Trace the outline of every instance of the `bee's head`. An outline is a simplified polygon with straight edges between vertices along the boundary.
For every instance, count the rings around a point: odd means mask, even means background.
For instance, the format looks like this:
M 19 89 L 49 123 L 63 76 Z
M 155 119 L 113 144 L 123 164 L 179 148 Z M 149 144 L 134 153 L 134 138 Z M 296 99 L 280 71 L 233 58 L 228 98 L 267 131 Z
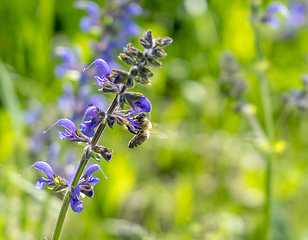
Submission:
M 142 123 L 145 118 L 146 118 L 146 114 L 144 113 L 139 113 L 139 114 L 134 117 L 134 118 L 138 123 Z

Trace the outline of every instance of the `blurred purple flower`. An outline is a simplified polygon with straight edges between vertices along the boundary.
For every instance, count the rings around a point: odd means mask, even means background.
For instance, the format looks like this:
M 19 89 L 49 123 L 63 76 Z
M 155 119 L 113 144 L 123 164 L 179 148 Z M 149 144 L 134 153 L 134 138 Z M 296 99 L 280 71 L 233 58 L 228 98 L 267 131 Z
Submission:
M 72 117 L 71 118 L 73 121 L 80 120 L 82 117 L 88 106 L 88 104 L 92 104 L 102 109 L 106 108 L 105 107 L 105 102 L 102 96 L 103 95 L 95 94 L 91 94 L 91 90 L 88 85 L 87 87 L 86 85 L 80 87 L 78 93 L 77 97 L 75 97 L 74 92 L 73 86 L 70 84 L 66 84 L 63 88 L 64 94 L 59 98 L 58 103 L 59 108 L 67 113 L 69 112 Z
M 271 5 L 270 3 L 266 9 L 266 10 L 265 14 L 261 20 L 264 22 L 265 22 L 271 26 L 273 28 L 279 28 L 281 24 L 281 21 L 279 17 L 277 16 L 280 14 L 285 17 L 289 17 L 289 12 L 286 6 L 283 4 L 279 2 L 272 2 Z
M 292 2 L 289 7 L 290 15 L 289 20 L 288 18 L 287 24 L 291 27 L 297 27 L 304 24 L 306 20 L 306 11 L 307 13 L 306 4 L 304 3 L 296 2 Z
M 79 28 L 80 26 L 81 31 L 85 32 L 89 32 L 93 26 L 99 26 L 100 22 L 101 13 L 101 9 L 97 3 L 92 1 L 76 1 L 75 4 L 74 4 L 77 9 L 82 9 L 86 11 L 89 16 L 85 17 L 82 17 L 79 23 Z
M 55 53 L 56 55 L 62 59 L 63 63 L 61 63 L 55 66 L 54 73 L 56 77 L 60 79 L 63 78 L 68 71 L 74 70 L 80 73 L 83 68 L 83 64 L 80 61 L 78 55 L 75 50 L 71 49 L 73 48 L 60 46 L 56 48 Z

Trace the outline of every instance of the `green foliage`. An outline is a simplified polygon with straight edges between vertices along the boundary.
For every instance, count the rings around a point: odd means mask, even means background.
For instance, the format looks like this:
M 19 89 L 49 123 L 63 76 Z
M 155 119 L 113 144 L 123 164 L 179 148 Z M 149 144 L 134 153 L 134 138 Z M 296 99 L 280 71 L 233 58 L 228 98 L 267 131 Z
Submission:
M 204 0 L 192 1 L 201 4 L 199 9 L 190 6 L 188 0 L 179 1 L 144 0 L 142 7 L 149 10 L 147 17 L 137 17 L 137 22 L 144 30 L 151 29 L 155 36 L 171 36 L 175 41 L 166 48 L 168 56 L 163 62 L 162 68 L 153 69 L 154 76 L 151 88 L 138 84 L 136 88 L 152 101 L 153 109 L 151 116 L 152 121 L 159 124 L 168 135 L 167 139 L 151 138 L 137 149 L 129 149 L 127 145 L 131 136 L 117 126 L 113 130 L 107 129 L 99 142 L 107 142 L 114 153 L 110 163 L 102 161 L 100 165 L 108 177 L 108 181 L 102 178 L 96 187 L 94 199 L 84 198 L 85 210 L 79 215 L 69 210 L 61 239 L 205 239 L 218 240 L 261 239 L 265 198 L 265 161 L 257 146 L 255 136 L 245 117 L 233 111 L 233 102 L 220 94 L 219 77 L 220 70 L 219 59 L 222 51 L 229 50 L 233 52 L 241 66 L 248 90 L 245 96 L 256 108 L 256 115 L 261 121 L 261 126 L 265 126 L 261 97 L 256 72 L 260 67 L 266 69 L 275 122 L 279 122 L 284 108 L 282 97 L 289 89 L 302 86 L 299 76 L 308 72 L 307 54 L 308 29 L 301 29 L 292 39 L 280 40 L 275 37 L 278 30 L 262 29 L 262 47 L 267 59 L 262 66 L 256 65 L 256 52 L 253 28 L 250 23 L 249 1 L 209 1 L 206 5 Z M 37 98 L 51 115 L 41 123 L 46 128 L 60 117 L 66 117 L 50 108 L 62 92 L 62 83 L 53 76 L 53 69 L 58 60 L 53 57 L 53 44 L 65 34 L 73 42 L 80 45 L 84 53 L 83 60 L 87 62 L 93 61 L 88 50 L 88 40 L 93 37 L 78 30 L 78 22 L 83 13 L 73 8 L 73 1 L 29 1 L 5 0 L 0 6 L 0 57 L 0 191 L 0 232 L 0 239 L 40 239 L 51 236 L 63 196 L 35 189 L 33 184 L 40 175 L 32 169 L 20 179 L 17 175 L 38 160 L 47 160 L 45 156 L 34 160 L 28 152 L 28 131 L 22 122 L 22 112 L 33 98 Z M 308 131 L 307 112 L 294 112 L 280 127 L 275 147 L 279 150 L 273 163 L 273 239 L 307 239 L 308 210 L 307 197 Z M 82 155 L 82 147 L 76 145 L 76 164 Z M 137 39 L 132 39 L 132 43 L 137 46 Z M 64 148 L 70 144 L 61 142 Z

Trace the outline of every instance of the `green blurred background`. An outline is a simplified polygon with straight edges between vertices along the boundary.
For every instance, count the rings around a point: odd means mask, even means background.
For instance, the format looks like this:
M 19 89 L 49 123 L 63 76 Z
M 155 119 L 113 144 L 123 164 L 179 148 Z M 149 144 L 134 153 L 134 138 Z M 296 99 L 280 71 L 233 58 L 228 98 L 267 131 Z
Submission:
M 245 80 L 248 86 L 247 99 L 256 106 L 257 116 L 264 126 L 264 119 L 257 77 L 255 71 L 256 52 L 253 31 L 250 21 L 250 1 L 241 0 L 173 0 L 144 0 L 140 5 L 148 11 L 146 16 L 136 18 L 137 23 L 145 30 L 151 29 L 155 37 L 171 36 L 175 42 L 165 49 L 168 54 L 161 68 L 155 68 L 152 86 L 137 86 L 135 91 L 141 91 L 153 104 L 152 121 L 159 124 L 169 137 L 165 139 L 151 138 L 137 149 L 129 149 L 127 145 L 131 135 L 116 126 L 114 130 L 107 129 L 100 141 L 102 145 L 112 148 L 114 153 L 110 163 L 104 162 L 100 164 L 108 177 L 107 181 L 98 173 L 101 180 L 95 188 L 95 198 L 83 198 L 85 208 L 79 215 L 69 210 L 61 239 L 201 239 L 220 240 L 261 239 L 265 197 L 264 182 L 265 160 L 253 144 L 254 135 L 246 119 L 232 110 L 233 103 L 219 93 L 219 58 L 223 50 L 229 50 L 234 53 L 242 67 Z M 88 42 L 93 36 L 79 31 L 78 24 L 85 11 L 73 9 L 73 1 L 47 0 L 3 0 L 0 5 L 0 149 L 0 239 L 50 239 L 61 203 L 61 195 L 56 195 L 47 190 L 38 190 L 34 188 L 35 181 L 42 175 L 36 170 L 32 169 L 18 179 L 18 175 L 38 160 L 49 161 L 44 153 L 34 159 L 28 152 L 30 131 L 23 122 L 23 113 L 34 98 L 44 105 L 45 115 L 40 123 L 44 130 L 64 115 L 54 110 L 53 105 L 62 93 L 62 84 L 70 79 L 56 80 L 52 69 L 60 61 L 53 55 L 56 38 L 64 38 L 74 46 L 80 45 L 83 55 L 83 61 L 89 63 L 94 60 L 88 49 Z M 273 168 L 273 218 L 272 231 L 273 239 L 308 239 L 308 169 L 308 129 L 307 112 L 295 112 L 283 127 L 279 139 L 285 147 L 276 155 Z M 284 106 L 282 95 L 290 89 L 302 86 L 299 76 L 308 72 L 308 33 L 304 26 L 292 39 L 284 40 L 275 37 L 276 31 L 269 28 L 263 29 L 262 44 L 266 56 L 268 69 L 266 73 L 276 122 Z M 65 148 L 73 144 L 56 139 L 59 128 L 54 128 L 49 133 Z M 82 155 L 83 146 L 73 146 L 76 154 L 76 165 Z M 138 47 L 138 38 L 133 38 L 133 43 Z M 97 89 L 93 78 L 93 92 Z M 105 101 L 111 101 L 111 96 L 107 96 Z M 271 1 L 263 1 L 263 7 Z M 48 146 L 42 146 L 42 151 Z

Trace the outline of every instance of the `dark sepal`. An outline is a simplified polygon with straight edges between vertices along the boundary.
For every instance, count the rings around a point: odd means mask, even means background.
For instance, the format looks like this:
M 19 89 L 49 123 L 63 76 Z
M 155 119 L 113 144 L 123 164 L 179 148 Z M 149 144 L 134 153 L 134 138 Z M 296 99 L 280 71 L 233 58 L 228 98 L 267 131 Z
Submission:
M 116 123 L 120 126 L 128 125 L 129 123 L 129 121 L 119 116 L 116 116 Z
M 149 63 L 153 65 L 154 66 L 161 66 L 162 64 L 160 61 L 154 58 L 148 58 Z
M 123 110 L 125 106 L 126 100 L 124 94 L 120 94 L 118 97 L 119 108 Z
M 108 163 L 111 160 L 112 156 L 113 150 L 105 147 L 103 146 L 94 146 L 94 149 L 93 149 L 96 153 L 100 154 L 101 158 L 102 156 Z
M 145 79 L 148 79 L 148 77 L 152 77 L 155 75 L 152 72 L 152 68 L 150 66 L 146 67 L 142 66 L 139 66 L 138 69 L 140 76 Z
M 135 77 L 135 79 L 138 83 L 146 85 L 146 84 L 151 85 L 151 80 L 150 79 L 146 79 L 138 77 Z
M 113 116 L 108 114 L 106 120 L 107 123 L 110 128 L 113 129 L 113 126 L 116 120 L 117 119 Z
M 119 84 L 124 82 L 128 77 L 129 76 L 127 72 L 120 70 L 112 70 L 113 74 L 116 75 L 113 81 L 115 84 Z
M 131 92 L 127 92 L 124 94 L 127 102 L 135 111 L 135 107 L 134 102 L 137 102 L 141 96 L 144 96 L 140 93 Z
M 76 129 L 73 133 L 76 139 L 72 139 L 69 141 L 74 142 L 89 142 L 89 138 L 81 133 L 81 132 L 77 130 Z

